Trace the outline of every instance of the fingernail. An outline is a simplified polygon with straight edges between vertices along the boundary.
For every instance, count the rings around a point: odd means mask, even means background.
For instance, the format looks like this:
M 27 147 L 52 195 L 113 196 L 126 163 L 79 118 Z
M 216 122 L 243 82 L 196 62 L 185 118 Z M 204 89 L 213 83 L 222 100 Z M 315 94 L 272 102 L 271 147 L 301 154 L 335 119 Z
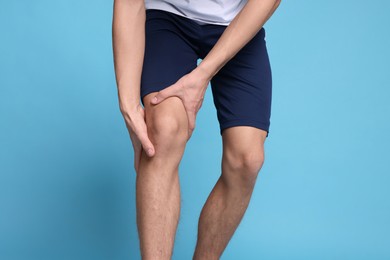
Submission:
M 154 97 L 152 100 L 153 103 L 157 102 L 157 97 Z
M 152 154 L 152 149 L 149 148 L 147 151 L 148 155 L 151 156 Z

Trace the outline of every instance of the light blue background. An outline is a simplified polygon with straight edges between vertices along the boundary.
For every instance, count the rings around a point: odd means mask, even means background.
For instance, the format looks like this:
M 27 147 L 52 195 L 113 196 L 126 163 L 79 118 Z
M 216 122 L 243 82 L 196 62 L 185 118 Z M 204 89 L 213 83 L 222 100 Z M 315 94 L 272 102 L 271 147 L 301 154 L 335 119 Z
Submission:
M 267 40 L 274 78 L 270 134 L 266 142 L 266 161 L 261 171 L 247 213 L 221 259 L 265 259 L 269 260 L 314 259 L 390 259 L 390 165 L 390 104 L 389 49 L 390 1 L 307 1 L 284 1 L 266 26 Z M 135 220 L 135 174 L 133 170 L 132 148 L 124 122 L 119 111 L 113 67 L 111 41 L 112 1 L 40 0 L 30 1 L 2 0 L 0 7 L 0 259 L 8 260 L 63 259 L 108 259 L 112 260 L 139 259 L 139 254 Z M 181 165 L 182 211 L 173 259 L 191 259 L 195 244 L 198 217 L 202 206 L 220 173 L 221 139 L 209 87 L 206 98 L 197 120 L 197 127 L 188 145 Z

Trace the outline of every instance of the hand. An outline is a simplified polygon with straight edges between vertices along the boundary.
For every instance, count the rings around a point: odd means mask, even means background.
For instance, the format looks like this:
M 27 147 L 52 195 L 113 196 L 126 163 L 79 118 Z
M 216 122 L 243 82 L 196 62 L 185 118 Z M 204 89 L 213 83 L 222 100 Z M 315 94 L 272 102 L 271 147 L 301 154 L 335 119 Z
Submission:
M 202 105 L 204 98 L 205 92 L 210 81 L 210 77 L 204 72 L 199 69 L 195 68 L 193 71 L 187 74 L 180 78 L 177 82 L 166 88 L 158 92 L 154 98 L 151 101 L 152 104 L 157 104 L 161 102 L 167 98 L 173 96 L 179 97 L 182 101 L 184 105 L 187 114 L 188 120 L 188 139 L 190 138 L 195 127 L 196 115 Z
M 122 112 L 124 117 L 129 134 L 132 142 L 134 153 L 134 165 L 136 172 L 138 172 L 140 159 L 141 157 L 142 149 L 145 150 L 147 155 L 151 157 L 155 155 L 155 149 L 147 134 L 147 127 L 145 121 L 145 114 L 144 109 L 139 103 L 132 111 Z

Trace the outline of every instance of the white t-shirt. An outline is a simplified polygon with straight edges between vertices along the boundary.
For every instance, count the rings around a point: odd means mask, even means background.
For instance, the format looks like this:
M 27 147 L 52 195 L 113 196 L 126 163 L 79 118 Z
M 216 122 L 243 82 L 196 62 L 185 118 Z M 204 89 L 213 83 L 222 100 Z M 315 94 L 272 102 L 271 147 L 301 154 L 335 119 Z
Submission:
M 229 25 L 229 24 L 243 7 L 246 4 L 247 0 L 145 0 L 145 9 L 158 9 L 168 11 L 191 19 L 200 24 L 208 24 Z

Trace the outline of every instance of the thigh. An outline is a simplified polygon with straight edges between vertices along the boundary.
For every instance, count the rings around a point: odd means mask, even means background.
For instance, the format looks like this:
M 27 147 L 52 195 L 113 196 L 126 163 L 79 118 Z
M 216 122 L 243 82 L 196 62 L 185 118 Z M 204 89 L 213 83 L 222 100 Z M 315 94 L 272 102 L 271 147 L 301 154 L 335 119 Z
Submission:
M 214 103 L 216 108 L 219 122 L 221 136 L 225 129 L 235 126 L 248 126 L 257 128 L 268 136 L 271 112 L 272 84 L 271 69 L 265 41 L 265 31 L 263 27 L 227 64 L 214 76 L 211 82 Z
M 234 126 L 224 130 L 222 135 L 223 145 L 222 168 L 222 174 L 227 182 L 233 185 L 237 184 L 237 178 L 242 178 L 243 176 L 245 180 L 249 180 L 248 184 L 253 184 L 257 174 L 263 165 L 265 158 L 264 144 L 266 137 L 266 131 L 254 127 L 246 126 Z
M 177 18 L 176 16 L 165 11 L 160 10 L 148 9 L 146 11 L 145 34 L 145 51 L 141 79 L 140 91 L 142 104 L 144 101 L 144 97 L 148 94 L 159 91 L 175 83 L 180 78 L 191 71 L 196 67 L 198 57 L 188 36 L 192 33 L 186 25 L 186 20 Z
M 252 152 L 263 153 L 264 145 L 266 138 L 267 132 L 261 129 L 256 128 L 248 126 L 234 126 L 236 127 L 231 127 L 224 130 L 222 134 L 223 145 L 223 149 L 226 153 L 227 150 L 233 151 L 237 153 L 250 153 Z

